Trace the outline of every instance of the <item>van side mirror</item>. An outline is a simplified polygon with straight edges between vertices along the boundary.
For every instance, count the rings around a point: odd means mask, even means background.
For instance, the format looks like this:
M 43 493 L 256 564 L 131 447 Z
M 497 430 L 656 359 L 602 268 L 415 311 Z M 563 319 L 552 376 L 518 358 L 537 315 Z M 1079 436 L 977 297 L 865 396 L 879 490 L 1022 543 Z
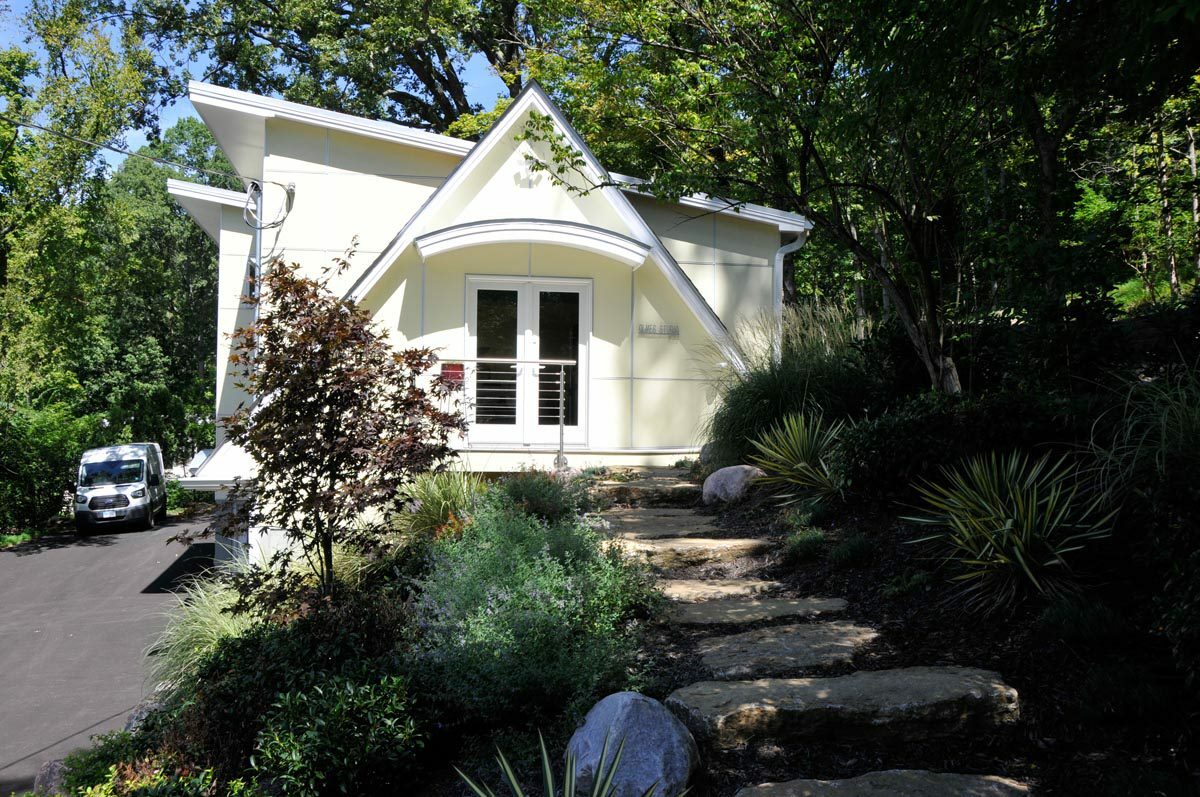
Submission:
M 159 475 L 155 473 L 149 474 L 148 483 L 149 486 L 156 487 L 160 485 L 161 479 Z

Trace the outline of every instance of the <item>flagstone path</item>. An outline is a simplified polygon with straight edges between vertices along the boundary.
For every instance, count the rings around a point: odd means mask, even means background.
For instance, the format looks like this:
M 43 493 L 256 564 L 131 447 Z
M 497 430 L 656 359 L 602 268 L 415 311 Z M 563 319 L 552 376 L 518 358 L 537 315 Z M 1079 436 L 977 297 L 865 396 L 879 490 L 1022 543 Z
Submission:
M 723 537 L 712 518 L 680 504 L 697 502 L 698 489 L 679 472 L 656 472 L 650 477 L 600 485 L 598 489 L 616 503 L 633 504 L 603 512 L 612 536 L 629 554 L 644 557 L 659 575 L 663 592 L 672 603 L 666 622 L 712 630 L 696 647 L 710 678 L 674 690 L 665 703 L 689 726 L 702 748 L 729 749 L 767 740 L 904 740 L 950 738 L 997 731 L 1019 720 L 1019 695 L 995 672 L 967 667 L 929 666 L 852 672 L 845 675 L 809 675 L 814 670 L 852 666 L 857 653 L 879 635 L 874 629 L 853 622 L 848 602 L 837 596 L 788 596 L 779 582 L 753 577 L 696 577 L 696 570 L 770 553 L 777 543 L 765 538 Z M 999 777 L 891 769 L 833 781 L 804 780 L 745 786 L 736 797 L 773 797 L 887 795 L 902 797 L 1012 797 L 1031 794 L 1029 786 Z M 687 578 L 672 572 L 687 569 Z

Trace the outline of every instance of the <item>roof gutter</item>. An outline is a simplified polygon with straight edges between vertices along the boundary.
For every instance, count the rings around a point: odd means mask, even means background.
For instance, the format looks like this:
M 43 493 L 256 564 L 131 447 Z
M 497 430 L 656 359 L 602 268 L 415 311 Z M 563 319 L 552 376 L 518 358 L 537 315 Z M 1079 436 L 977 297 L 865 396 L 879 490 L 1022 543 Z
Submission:
M 773 308 L 776 327 L 776 337 L 773 343 L 774 349 L 773 355 L 777 362 L 781 354 L 783 315 L 783 284 L 784 266 L 787 255 L 794 253 L 806 245 L 809 230 L 805 229 L 797 233 L 793 240 L 781 246 L 777 251 L 774 259 L 773 298 Z

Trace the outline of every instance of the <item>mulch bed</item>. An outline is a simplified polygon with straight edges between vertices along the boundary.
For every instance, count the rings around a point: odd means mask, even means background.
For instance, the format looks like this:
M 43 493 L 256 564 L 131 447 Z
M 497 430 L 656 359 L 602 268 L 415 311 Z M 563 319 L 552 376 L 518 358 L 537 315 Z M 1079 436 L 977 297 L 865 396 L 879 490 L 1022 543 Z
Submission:
M 832 546 L 852 533 L 864 533 L 874 542 L 872 558 L 857 567 L 837 568 L 825 558 L 802 564 L 785 564 L 779 557 L 675 572 L 681 577 L 746 575 L 750 565 L 760 566 L 755 575 L 785 582 L 788 595 L 842 597 L 849 601 L 846 617 L 879 629 L 881 635 L 845 671 L 952 664 L 996 670 L 1021 696 L 1022 722 L 1011 732 L 928 742 L 885 743 L 824 741 L 765 743 L 726 753 L 706 752 L 707 788 L 713 797 L 728 797 L 745 785 L 803 777 L 844 778 L 879 769 L 912 768 L 1009 776 L 1035 784 L 1040 795 L 1200 795 L 1196 741 L 1190 729 L 1200 713 L 1171 664 L 1169 653 L 1161 637 L 1120 628 L 1102 642 L 1065 642 L 1039 624 L 1041 607 L 1029 607 L 1010 616 L 978 617 L 955 608 L 944 576 L 935 574 L 927 584 L 900 596 L 886 590 L 903 576 L 937 568 L 928 547 L 908 543 L 920 535 L 897 520 L 895 512 L 879 508 L 843 513 L 817 521 Z M 656 627 L 646 645 L 650 677 L 644 691 L 662 700 L 673 689 L 708 677 L 695 654 L 695 641 L 701 637 L 747 630 L 751 625 L 695 629 Z M 773 507 L 760 497 L 716 515 L 724 536 L 785 536 Z M 1103 601 L 1143 629 L 1148 598 L 1138 594 L 1139 586 L 1120 582 L 1121 567 L 1115 567 L 1106 585 L 1093 585 L 1087 599 Z M 842 672 L 808 672 L 804 675 L 836 675 Z

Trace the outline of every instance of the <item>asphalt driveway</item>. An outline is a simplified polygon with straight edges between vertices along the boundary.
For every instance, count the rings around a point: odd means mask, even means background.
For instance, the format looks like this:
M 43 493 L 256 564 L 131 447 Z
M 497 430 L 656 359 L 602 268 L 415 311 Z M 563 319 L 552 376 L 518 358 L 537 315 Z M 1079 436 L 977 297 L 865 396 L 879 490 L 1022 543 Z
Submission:
M 146 693 L 142 652 L 164 625 L 164 614 L 174 603 L 172 591 L 184 580 L 212 564 L 212 544 L 198 544 L 188 548 L 165 541 L 185 528 L 203 528 L 205 520 L 167 523 L 151 531 L 119 531 L 82 538 L 66 534 L 0 552 L 0 796 L 29 789 L 40 764 L 86 745 L 91 735 L 123 727 L 127 715 Z

